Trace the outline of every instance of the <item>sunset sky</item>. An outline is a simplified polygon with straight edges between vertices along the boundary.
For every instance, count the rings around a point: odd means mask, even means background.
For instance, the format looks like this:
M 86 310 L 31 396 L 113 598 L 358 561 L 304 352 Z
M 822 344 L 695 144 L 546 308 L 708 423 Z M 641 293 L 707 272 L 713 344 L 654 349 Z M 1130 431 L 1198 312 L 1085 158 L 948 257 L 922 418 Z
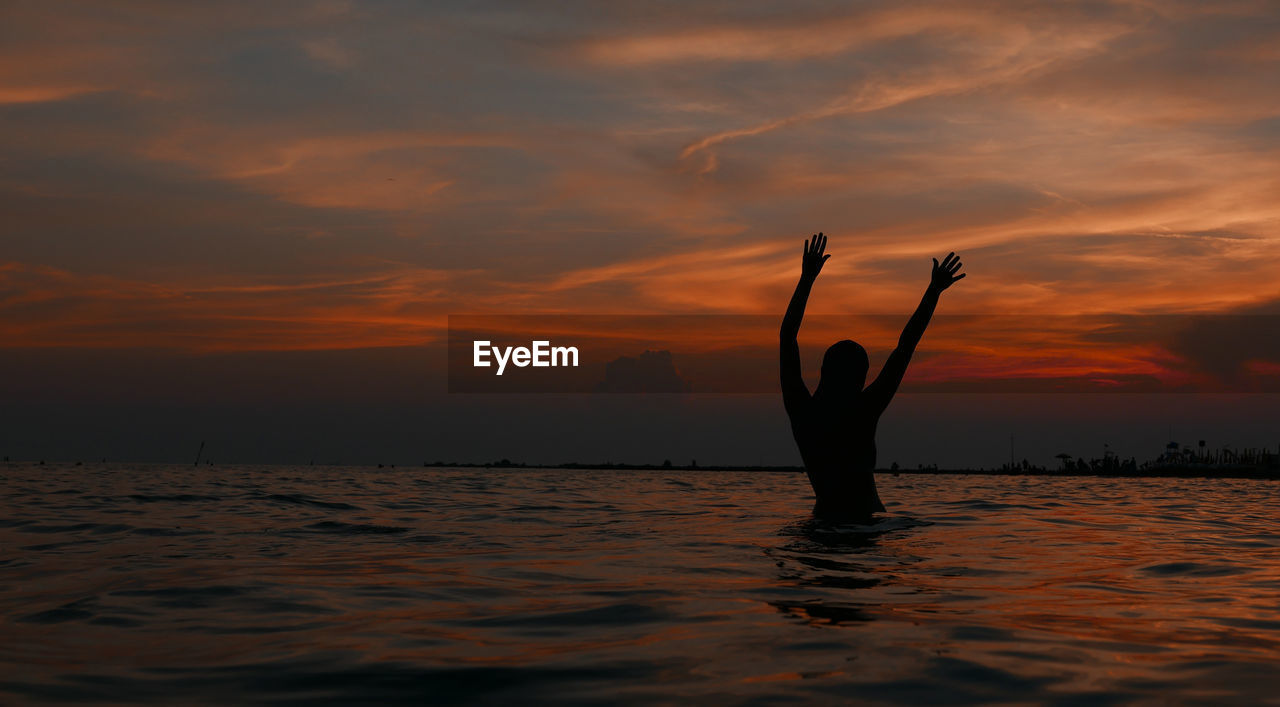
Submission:
M 403 346 L 402 369 L 436 382 L 447 315 L 463 313 L 781 314 L 797 276 L 802 238 L 824 230 L 832 254 L 809 306 L 812 313 L 908 314 L 928 279 L 929 257 L 960 251 L 970 276 L 943 297 L 944 313 L 1046 315 L 1280 313 L 1280 10 L 1268 2 L 1113 2 L 763 3 L 73 2 L 12 0 L 0 6 L 0 344 L 22 383 L 6 382 L 6 419 L 22 423 L 7 444 L 17 454 L 57 454 L 59 417 L 111 403 L 109 379 L 120 379 L 154 419 L 176 373 L 193 361 L 254 380 L 294 366 L 286 352 L 337 361 L 320 376 L 329 382 L 374 355 L 354 351 Z M 1007 331 L 993 349 L 1019 355 L 1025 374 L 1095 350 L 1091 331 L 1055 331 L 1052 355 L 1036 362 L 1046 332 Z M 1241 362 L 1275 375 L 1280 349 L 1274 325 Z M 449 400 L 427 381 L 422 416 L 469 420 L 449 407 L 494 404 Z M 1196 353 L 1155 341 L 1129 340 L 1147 364 Z M 344 383 L 361 394 L 330 401 L 337 420 L 382 388 Z M 986 351 L 958 334 L 925 339 L 924 348 Z M 599 424 L 635 429 L 622 402 L 608 402 L 619 410 Z M 478 438 L 443 456 L 489 456 Z M 501 456 L 557 454 L 516 441 Z M 238 404 L 275 405 L 248 387 Z M 824 341 L 814 341 L 805 365 L 815 367 Z M 736 458 L 725 444 L 700 453 Z M 598 452 L 567 446 L 564 458 Z

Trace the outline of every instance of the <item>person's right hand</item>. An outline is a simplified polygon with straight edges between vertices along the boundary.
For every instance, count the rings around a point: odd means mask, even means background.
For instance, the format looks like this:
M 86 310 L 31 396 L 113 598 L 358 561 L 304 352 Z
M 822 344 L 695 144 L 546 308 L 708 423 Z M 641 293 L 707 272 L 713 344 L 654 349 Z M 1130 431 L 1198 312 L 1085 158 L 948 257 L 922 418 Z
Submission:
M 827 241 L 826 236 L 821 232 L 810 239 L 806 238 L 802 262 L 802 277 L 810 279 L 816 279 L 826 260 L 832 256 L 824 253 Z
M 960 279 L 965 277 L 966 273 L 956 274 L 962 266 L 960 258 L 953 251 L 944 258 L 941 264 L 934 257 L 930 288 L 937 292 L 942 292 Z

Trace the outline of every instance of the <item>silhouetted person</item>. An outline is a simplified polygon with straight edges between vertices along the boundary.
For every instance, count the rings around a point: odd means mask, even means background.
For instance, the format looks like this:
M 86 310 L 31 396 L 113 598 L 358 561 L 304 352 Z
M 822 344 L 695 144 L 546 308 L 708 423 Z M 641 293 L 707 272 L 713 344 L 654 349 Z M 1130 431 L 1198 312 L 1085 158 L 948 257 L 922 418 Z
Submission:
M 801 276 L 780 329 L 780 372 L 784 403 L 801 456 L 816 497 L 815 513 L 865 517 L 884 510 L 873 477 L 876 460 L 875 435 L 877 423 L 899 386 L 912 355 L 936 307 L 940 293 L 963 277 L 959 258 L 952 252 L 940 263 L 934 258 L 931 280 L 918 307 L 906 325 L 896 347 L 871 385 L 865 385 L 869 364 L 866 349 L 850 339 L 834 343 L 824 355 L 819 384 L 812 396 L 802 378 L 797 336 L 812 286 L 829 255 L 825 254 L 826 238 L 821 232 L 805 242 Z

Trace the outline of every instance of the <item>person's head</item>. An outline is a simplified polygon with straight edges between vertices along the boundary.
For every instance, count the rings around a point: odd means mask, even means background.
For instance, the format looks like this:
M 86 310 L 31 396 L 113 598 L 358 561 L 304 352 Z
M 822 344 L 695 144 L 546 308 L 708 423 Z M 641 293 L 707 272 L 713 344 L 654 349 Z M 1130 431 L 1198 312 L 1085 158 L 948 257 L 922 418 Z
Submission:
M 843 340 L 832 345 L 825 353 L 822 365 L 819 388 L 832 392 L 860 392 L 864 388 L 869 365 L 867 353 L 862 346 L 851 340 Z

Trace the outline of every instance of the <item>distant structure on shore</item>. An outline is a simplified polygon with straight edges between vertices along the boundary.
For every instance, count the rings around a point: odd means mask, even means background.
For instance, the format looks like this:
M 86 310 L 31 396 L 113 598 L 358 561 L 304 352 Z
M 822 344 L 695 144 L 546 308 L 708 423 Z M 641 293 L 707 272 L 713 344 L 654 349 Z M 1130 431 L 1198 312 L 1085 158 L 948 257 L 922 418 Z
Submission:
M 1055 469 L 1035 464 L 1024 458 L 993 468 L 941 468 L 936 464 L 920 464 L 912 468 L 901 467 L 897 462 L 875 471 L 880 474 L 976 474 L 1070 476 L 1280 479 L 1280 449 L 1256 448 L 1234 449 L 1226 445 L 1212 450 L 1203 439 L 1193 446 L 1170 441 L 1153 460 L 1140 462 L 1134 457 L 1122 458 L 1105 445 L 1103 457 L 1087 459 L 1063 452 L 1054 456 L 1060 462 Z M 799 473 L 805 469 L 797 465 L 700 465 L 695 458 L 683 465 L 665 458 L 661 463 L 589 462 L 568 461 L 557 464 L 537 464 L 503 458 L 491 462 L 423 461 L 422 468 L 479 468 L 499 470 L 547 469 L 639 471 L 741 471 Z M 15 461 L 4 455 L 0 464 L 45 466 L 46 460 Z M 397 464 L 376 463 L 376 469 L 397 469 Z M 200 459 L 206 466 L 213 466 L 213 460 Z M 82 466 L 84 462 L 76 461 L 73 466 Z
M 1055 455 L 1060 462 L 1057 469 L 1036 465 L 1025 459 L 996 468 L 939 468 L 937 464 L 919 465 L 914 468 L 900 467 L 896 462 L 886 469 L 878 469 L 876 473 L 907 474 L 982 474 L 1072 476 L 1241 478 L 1280 479 L 1280 453 L 1263 448 L 1238 450 L 1225 447 L 1210 450 L 1202 439 L 1196 447 L 1185 446 L 1172 442 L 1166 445 L 1165 451 L 1152 460 L 1140 462 L 1134 457 L 1122 458 L 1106 447 L 1101 458 L 1086 459 L 1066 453 Z M 554 465 L 529 464 L 502 459 L 488 463 L 424 462 L 423 467 L 442 467 L 508 469 L 525 469 L 548 468 L 592 470 L 727 471 L 800 472 L 804 467 L 788 466 L 698 465 L 695 460 L 684 466 L 665 459 L 661 464 L 634 464 L 609 461 L 592 463 L 564 462 Z
M 1058 470 L 1050 470 L 1029 464 L 1025 459 L 1018 465 L 1001 467 L 1003 472 L 1010 473 L 1117 476 L 1263 478 L 1280 478 L 1280 451 L 1273 452 L 1265 448 L 1249 448 L 1238 450 L 1225 447 L 1209 450 L 1204 439 L 1194 447 L 1173 441 L 1165 445 L 1165 450 L 1154 459 L 1139 463 L 1133 456 L 1125 460 L 1105 448 L 1103 458 L 1083 459 L 1063 452 L 1055 456 L 1061 461 Z

